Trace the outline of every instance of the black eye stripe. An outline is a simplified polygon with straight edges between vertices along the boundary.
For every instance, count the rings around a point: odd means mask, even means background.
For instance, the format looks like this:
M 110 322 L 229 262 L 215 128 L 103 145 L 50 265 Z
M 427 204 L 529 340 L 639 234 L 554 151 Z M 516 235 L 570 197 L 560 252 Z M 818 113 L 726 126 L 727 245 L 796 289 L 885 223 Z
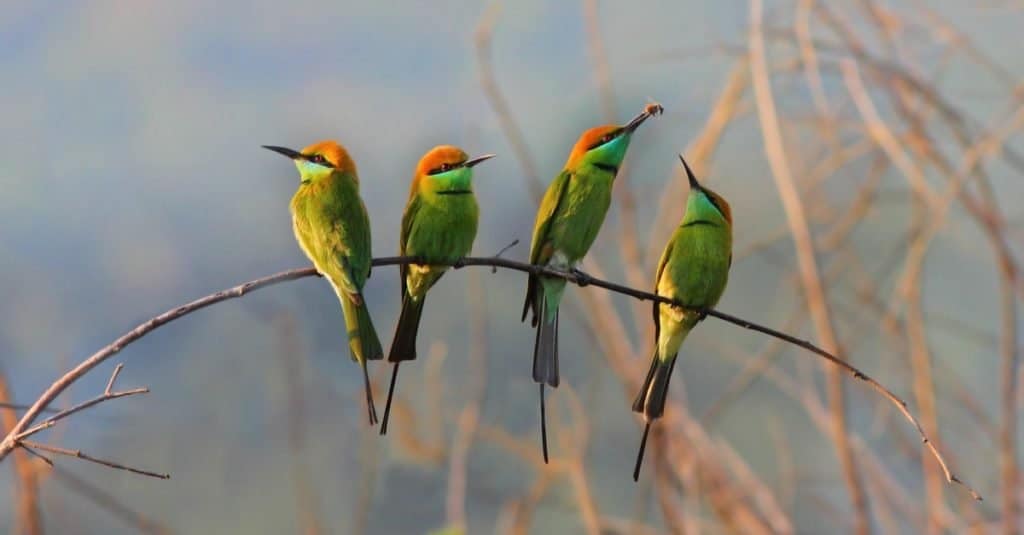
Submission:
M 707 198 L 720 214 L 724 215 L 725 212 L 723 210 L 717 199 L 713 196 L 705 193 L 706 198 Z
M 441 165 L 430 170 L 427 174 L 430 176 L 439 174 L 447 172 L 452 170 L 463 165 L 465 162 L 454 163 L 456 164 L 446 162 Z
M 315 154 L 306 157 L 307 160 L 313 163 L 324 166 L 329 167 L 334 167 L 330 162 L 329 163 L 323 155 L 319 154 Z
M 603 136 L 596 142 L 591 145 L 587 148 L 588 151 L 596 148 L 607 143 L 616 138 L 621 131 L 621 129 L 617 129 L 613 131 L 608 133 Z

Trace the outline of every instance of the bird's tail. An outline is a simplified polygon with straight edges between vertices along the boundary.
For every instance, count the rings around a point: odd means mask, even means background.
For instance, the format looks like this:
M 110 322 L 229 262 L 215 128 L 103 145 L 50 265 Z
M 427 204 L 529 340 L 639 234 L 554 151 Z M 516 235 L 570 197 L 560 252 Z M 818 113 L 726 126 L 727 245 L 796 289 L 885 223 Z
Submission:
M 671 376 L 676 360 L 676 354 L 667 360 L 661 359 L 656 349 L 651 366 L 641 389 L 632 406 L 633 411 L 644 415 L 645 427 L 637 457 L 633 475 L 634 481 L 638 480 L 640 470 L 642 463 L 649 431 L 653 421 L 661 417 L 664 411 Z
M 425 296 L 416 301 L 408 294 L 404 296 L 401 311 L 388 357 L 388 361 L 394 363 L 384 414 L 380 431 L 381 435 L 386 435 L 392 401 L 398 373 L 399 366 L 402 361 L 416 359 L 416 340 L 422 312 L 425 300 Z
M 551 304 L 549 299 L 545 296 L 543 288 L 537 288 L 540 294 L 535 302 L 539 305 L 539 316 L 536 326 L 536 333 L 533 364 L 533 377 L 539 388 L 541 437 L 544 462 L 548 463 L 548 455 L 546 425 L 546 417 L 544 393 L 545 384 L 555 387 L 559 385 L 558 343 L 558 304 Z
M 364 382 L 369 419 L 371 425 L 376 423 L 377 419 L 367 367 L 367 360 L 378 360 L 383 358 L 383 351 L 364 299 L 360 293 L 341 298 L 352 359 L 359 363 L 363 370 Z
M 558 306 L 553 307 L 548 304 L 548 300 L 541 297 L 540 302 L 540 315 L 536 330 L 533 364 L 533 379 L 538 383 L 547 384 L 556 388 L 559 384 L 558 341 Z

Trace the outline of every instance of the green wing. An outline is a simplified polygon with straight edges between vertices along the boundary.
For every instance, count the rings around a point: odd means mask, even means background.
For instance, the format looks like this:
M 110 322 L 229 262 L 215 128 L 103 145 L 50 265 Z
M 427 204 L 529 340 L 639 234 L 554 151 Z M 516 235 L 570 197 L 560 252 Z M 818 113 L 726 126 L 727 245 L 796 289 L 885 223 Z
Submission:
M 409 200 L 403 214 L 399 246 L 399 253 L 404 257 L 407 253 L 407 242 L 410 236 L 421 205 L 421 201 L 419 195 L 412 195 Z M 407 275 L 409 268 L 407 264 L 399 265 L 401 281 L 401 295 L 403 299 L 407 292 Z
M 551 225 L 563 201 L 571 175 L 568 170 L 563 170 L 550 185 L 543 198 L 538 211 L 531 243 L 530 264 L 536 264 L 545 262 L 550 258 L 551 252 L 545 251 L 544 245 L 547 241 Z M 530 275 L 522 314 L 522 321 L 524 322 L 529 311 L 533 310 L 533 322 L 535 326 L 540 308 L 537 289 L 538 280 L 536 276 Z
M 550 258 L 550 253 L 544 254 L 544 245 L 548 240 L 548 234 L 552 223 L 563 201 L 571 175 L 571 171 L 563 170 L 547 189 L 538 211 L 532 238 L 530 258 L 530 263 L 544 262 Z
M 309 236 L 305 239 L 307 252 L 313 255 L 314 264 L 341 289 L 350 294 L 359 294 L 369 274 L 371 263 L 371 238 L 368 214 L 353 181 L 341 184 L 343 190 L 332 196 L 322 196 L 315 199 L 307 198 L 304 204 L 305 226 Z

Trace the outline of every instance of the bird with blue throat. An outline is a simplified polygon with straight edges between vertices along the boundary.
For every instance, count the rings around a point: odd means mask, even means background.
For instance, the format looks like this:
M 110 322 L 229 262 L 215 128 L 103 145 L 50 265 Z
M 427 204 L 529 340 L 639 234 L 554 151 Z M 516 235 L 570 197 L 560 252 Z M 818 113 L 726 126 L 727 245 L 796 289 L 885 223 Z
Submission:
M 671 376 L 681 346 L 690 332 L 718 302 L 725 289 L 732 260 L 732 219 L 731 208 L 724 198 L 699 183 L 684 158 L 680 155 L 690 186 L 684 216 L 663 251 L 655 274 L 655 294 L 673 300 L 681 305 L 658 303 L 653 304 L 656 343 L 649 371 L 631 409 L 644 416 L 645 426 L 634 468 L 633 479 L 638 480 L 649 432 L 653 423 L 663 415 Z
M 563 169 L 549 186 L 541 202 L 535 221 L 529 260 L 531 264 L 563 270 L 575 270 L 593 243 L 601 227 L 611 202 L 613 185 L 635 131 L 650 117 L 664 113 L 661 105 L 652 103 L 626 124 L 598 126 L 585 131 L 575 144 Z M 542 448 L 544 460 L 548 460 L 544 391 L 545 385 L 556 388 L 560 382 L 558 352 L 558 310 L 566 283 L 565 279 L 540 275 L 529 275 L 522 317 L 523 322 L 532 311 L 531 326 L 536 327 L 532 377 L 539 386 Z
M 372 260 L 370 224 L 366 208 L 360 196 L 358 173 L 354 162 L 344 147 L 337 142 L 328 140 L 316 143 L 299 151 L 279 146 L 262 146 L 292 160 L 299 171 L 300 183 L 290 203 L 294 234 L 301 249 L 312 262 L 317 272 L 327 279 L 341 303 L 351 357 L 362 369 L 369 422 L 373 425 L 378 423 L 366 361 L 383 359 L 383 351 L 362 293 L 363 287 L 370 273 Z
M 473 167 L 495 156 L 490 153 L 470 159 L 459 147 L 444 145 L 429 150 L 418 163 L 412 181 L 409 198 L 403 214 L 399 244 L 399 255 L 423 259 L 427 264 L 409 264 L 400 266 L 402 307 L 388 358 L 394 364 L 380 434 L 386 434 L 399 367 L 402 361 L 417 359 L 416 340 L 427 292 L 440 278 L 451 264 L 470 253 L 478 229 L 479 209 L 473 190 Z

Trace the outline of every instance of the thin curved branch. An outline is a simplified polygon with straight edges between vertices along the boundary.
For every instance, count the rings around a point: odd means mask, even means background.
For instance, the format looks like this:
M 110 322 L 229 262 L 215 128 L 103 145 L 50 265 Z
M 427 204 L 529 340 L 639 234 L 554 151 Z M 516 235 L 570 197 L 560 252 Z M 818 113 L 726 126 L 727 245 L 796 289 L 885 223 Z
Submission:
M 287 270 L 247 282 L 203 297 L 171 309 L 139 325 L 98 351 L 53 383 L 39 398 L 0 444 L 0 462 L 18 445 L 19 438 L 46 407 L 69 386 L 93 368 L 150 332 L 176 319 L 225 300 L 241 297 L 258 289 L 284 282 L 318 275 L 313 267 Z M 376 267 L 415 264 L 447 265 L 455 269 L 471 266 L 482 266 L 507 269 L 539 276 L 560 278 L 579 286 L 593 286 L 638 299 L 687 308 L 681 302 L 652 293 L 599 279 L 577 270 L 566 271 L 497 257 L 466 257 L 451 263 L 434 262 L 418 257 L 382 257 L 373 259 L 372 265 Z M 700 312 L 743 328 L 771 336 L 809 351 L 827 360 L 869 385 L 892 403 L 916 429 L 921 438 L 942 468 L 948 482 L 963 485 L 977 501 L 983 499 L 974 489 L 951 472 L 944 458 L 924 432 L 921 426 L 902 399 L 876 380 L 836 356 L 805 340 L 718 310 L 707 309 Z

